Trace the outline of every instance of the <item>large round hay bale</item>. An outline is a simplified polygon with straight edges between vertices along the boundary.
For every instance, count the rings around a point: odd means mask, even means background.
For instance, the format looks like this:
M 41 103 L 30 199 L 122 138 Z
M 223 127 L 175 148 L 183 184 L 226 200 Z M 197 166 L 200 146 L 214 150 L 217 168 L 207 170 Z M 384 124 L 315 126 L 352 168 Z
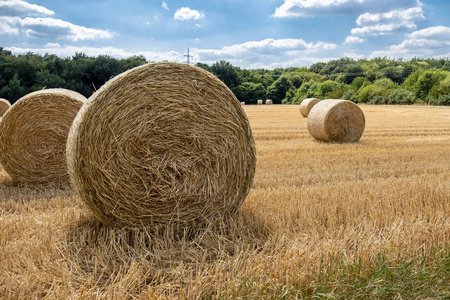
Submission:
M 257 100 L 257 105 L 262 105 L 263 104 L 263 100 Z
M 300 113 L 301 113 L 303 117 L 307 117 L 310 112 L 311 109 L 319 102 L 320 102 L 320 99 L 314 98 L 307 98 L 302 101 L 300 105 Z
M 26 95 L 13 104 L 0 121 L 0 162 L 5 170 L 15 181 L 25 183 L 44 183 L 69 180 L 66 164 L 65 152 L 68 133 L 72 123 L 83 103 L 87 101 L 85 97 L 78 93 L 64 89 L 48 89 L 34 92 Z
M 273 103 L 274 102 L 270 99 L 267 99 L 266 101 L 266 105 L 272 105 Z
M 363 133 L 365 126 L 365 118 L 363 113 L 359 106 L 350 101 L 344 100 L 330 100 L 322 100 L 312 108 L 309 114 L 307 122 L 307 126 L 310 133 L 315 139 L 323 141 L 340 142 L 354 142 L 358 141 Z
M 229 89 L 219 79 L 203 69 L 185 64 L 171 63 L 153 63 L 134 68 L 112 79 L 94 94 L 79 112 L 70 131 L 67 148 L 68 167 L 71 179 L 80 197 L 100 221 L 108 225 L 122 227 L 138 227 L 157 223 L 190 225 L 234 213 L 246 198 L 254 178 L 256 159 L 254 142 L 248 120 L 240 103 Z
M 11 104 L 6 99 L 0 98 L 0 117 L 2 117 L 11 106 Z

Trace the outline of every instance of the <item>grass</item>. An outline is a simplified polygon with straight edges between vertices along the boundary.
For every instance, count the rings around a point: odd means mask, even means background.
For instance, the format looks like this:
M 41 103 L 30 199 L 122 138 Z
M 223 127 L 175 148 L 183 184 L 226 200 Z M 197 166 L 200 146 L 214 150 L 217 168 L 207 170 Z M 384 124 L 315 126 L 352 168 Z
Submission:
M 134 230 L 108 228 L 97 222 L 69 186 L 15 186 L 5 173 L 0 172 L 0 299 L 42 298 L 47 299 L 231 299 L 450 299 L 450 111 L 445 108 L 429 108 L 425 106 L 362 106 L 366 119 L 366 129 L 359 143 L 341 144 L 316 142 L 306 130 L 306 118 L 301 117 L 298 106 L 244 106 L 255 137 L 258 159 L 255 179 L 251 192 L 237 215 L 195 231 L 178 232 L 172 228 L 163 226 Z

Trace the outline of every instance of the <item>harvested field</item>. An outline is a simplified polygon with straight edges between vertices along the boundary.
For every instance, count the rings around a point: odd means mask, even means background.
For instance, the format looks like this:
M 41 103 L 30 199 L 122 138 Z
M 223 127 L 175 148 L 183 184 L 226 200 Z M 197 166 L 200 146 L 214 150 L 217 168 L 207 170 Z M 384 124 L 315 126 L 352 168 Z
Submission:
M 378 274 L 379 260 L 391 273 L 382 280 L 370 282 L 354 294 L 379 299 L 396 297 L 413 298 L 444 298 L 450 296 L 449 272 L 440 273 L 430 279 L 433 289 L 416 285 L 404 288 L 417 294 L 404 294 L 391 274 L 402 261 L 417 257 L 446 258 L 445 263 L 432 268 L 436 273 L 441 265 L 450 270 L 450 108 L 421 106 L 361 106 L 366 119 L 365 131 L 358 143 L 346 144 L 318 142 L 308 133 L 306 119 L 299 115 L 298 106 L 272 105 L 245 105 L 244 109 L 249 119 L 256 145 L 257 157 L 256 175 L 250 194 L 235 217 L 217 222 L 196 232 L 188 230 L 182 233 L 163 226 L 141 230 L 112 229 L 98 223 L 68 185 L 29 186 L 13 184 L 4 172 L 0 173 L 0 299 L 44 298 L 53 299 L 121 299 L 272 298 L 302 299 L 330 295 L 338 299 L 349 298 L 339 294 L 354 283 L 341 278 L 354 277 L 356 281 Z M 431 264 L 430 259 L 423 259 L 423 268 Z

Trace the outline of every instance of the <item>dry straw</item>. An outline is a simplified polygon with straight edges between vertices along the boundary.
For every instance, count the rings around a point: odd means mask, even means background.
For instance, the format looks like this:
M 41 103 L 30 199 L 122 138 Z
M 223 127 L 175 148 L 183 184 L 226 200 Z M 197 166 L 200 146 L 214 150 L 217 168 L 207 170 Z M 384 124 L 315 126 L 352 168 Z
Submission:
M 273 101 L 269 99 L 267 100 L 266 101 L 266 105 L 272 105 L 273 103 Z
M 365 126 L 365 118 L 361 109 L 353 102 L 345 100 L 330 100 L 319 101 L 311 110 L 308 117 L 307 124 L 309 132 L 315 139 L 323 141 L 340 142 L 354 142 L 358 141 L 363 133 Z
M 2 117 L 11 106 L 11 104 L 6 99 L 0 98 L 0 117 Z
M 23 183 L 43 183 L 69 180 L 66 166 L 65 147 L 70 127 L 76 115 L 83 103 L 87 101 L 85 97 L 78 93 L 64 89 L 49 89 L 34 92 L 26 95 L 13 104 L 0 121 L 0 161 L 4 169 L 15 181 Z
M 254 177 L 256 161 L 255 146 L 248 120 L 240 103 L 233 94 L 219 79 L 203 69 L 184 64 L 172 63 L 153 63 L 134 68 L 112 79 L 93 95 L 78 113 L 70 132 L 67 147 L 68 166 L 71 179 L 80 197 L 100 221 L 111 226 L 139 227 L 157 223 L 185 225 L 190 226 L 234 213 L 246 198 Z
M 300 105 L 300 113 L 301 113 L 303 117 L 307 117 L 310 112 L 311 109 L 319 102 L 320 102 L 320 99 L 314 98 L 307 98 L 302 101 Z
M 263 100 L 257 100 L 257 105 L 262 105 L 263 104 Z

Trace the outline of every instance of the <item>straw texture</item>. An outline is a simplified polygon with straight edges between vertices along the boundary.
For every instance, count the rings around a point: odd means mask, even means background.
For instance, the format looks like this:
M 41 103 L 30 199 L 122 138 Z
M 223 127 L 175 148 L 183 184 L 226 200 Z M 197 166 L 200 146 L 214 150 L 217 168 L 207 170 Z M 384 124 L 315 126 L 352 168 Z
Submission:
M 263 104 L 263 100 L 257 100 L 257 105 L 262 105 Z
M 49 89 L 34 92 L 26 95 L 13 104 L 3 117 L 0 123 L 0 161 L 4 169 L 15 181 L 23 183 L 45 183 L 59 181 L 63 182 L 69 180 L 66 164 L 65 149 L 68 133 L 76 114 L 87 99 L 79 93 L 64 89 Z
M 6 99 L 0 98 L 0 117 L 2 117 L 11 106 L 11 104 Z
M 303 117 L 307 117 L 309 114 L 311 109 L 319 102 L 320 102 L 320 99 L 314 98 L 307 98 L 302 101 L 300 105 L 300 113 L 301 113 Z
M 354 142 L 358 141 L 363 133 L 365 126 L 365 118 L 363 113 L 359 106 L 350 101 L 344 100 L 334 100 L 330 99 L 321 101 L 314 106 L 310 111 L 307 122 L 308 129 L 311 135 L 317 140 L 335 142 Z
M 218 217 L 234 213 L 246 198 L 254 177 L 256 161 L 255 146 L 248 120 L 240 103 L 229 89 L 216 77 L 200 68 L 178 63 L 153 63 L 134 68 L 112 79 L 93 95 L 78 113 L 70 132 L 67 147 L 68 166 L 71 179 L 80 197 L 100 221 L 110 226 L 121 227 L 139 227 L 157 223 L 191 225 L 208 221 Z
M 266 105 L 272 105 L 273 103 L 274 102 L 270 99 L 269 99 L 267 100 L 266 101 Z

